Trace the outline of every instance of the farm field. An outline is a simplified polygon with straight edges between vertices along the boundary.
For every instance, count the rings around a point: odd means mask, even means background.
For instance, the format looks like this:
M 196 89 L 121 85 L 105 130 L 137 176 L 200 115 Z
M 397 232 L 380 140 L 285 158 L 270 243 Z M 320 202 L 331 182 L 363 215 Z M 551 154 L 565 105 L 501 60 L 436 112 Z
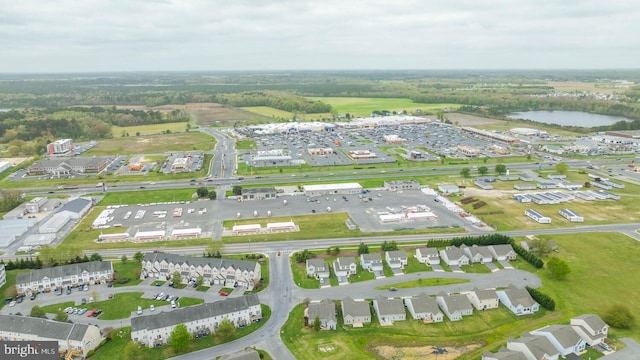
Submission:
M 457 104 L 435 104 L 415 103 L 409 99 L 403 98 L 368 98 L 346 97 L 311 97 L 311 99 L 321 101 L 325 103 L 330 104 L 337 113 L 348 113 L 352 115 L 363 116 L 363 117 L 370 116 L 372 112 L 378 110 L 397 111 L 401 111 L 405 110 L 410 113 L 414 112 L 416 109 L 420 109 L 425 113 L 431 113 L 443 110 L 447 108 L 453 110 L 460 106 Z
M 239 108 L 230 107 L 216 103 L 188 103 L 182 108 L 190 114 L 197 125 L 202 126 L 219 126 L 223 127 L 234 126 L 235 124 L 244 125 L 254 124 L 267 122 L 271 119 L 265 116 Z
M 266 106 L 255 106 L 253 107 L 243 107 L 239 109 L 249 111 L 249 112 L 264 116 L 274 119 L 283 119 L 288 120 L 293 119 L 294 115 L 298 118 L 307 121 L 315 120 L 319 120 L 325 118 L 332 118 L 332 115 L 328 113 L 306 114 L 299 113 L 295 114 L 292 112 L 282 110 Z
M 101 156 L 131 154 L 156 154 L 174 151 L 207 151 L 213 149 L 215 142 L 215 138 L 200 132 L 183 132 L 185 133 L 161 134 L 157 135 L 137 136 L 122 137 L 104 140 L 84 154 L 86 156 Z M 184 146 L 188 143 L 188 147 Z
M 176 132 L 185 131 L 187 127 L 187 122 L 176 122 L 174 123 L 155 124 L 147 125 L 143 125 L 123 127 L 113 125 L 111 128 L 111 133 L 114 138 L 122 137 L 124 133 L 128 133 L 130 137 L 135 135 L 138 131 L 141 135 L 155 134 L 159 134 L 167 130 L 171 130 L 172 132 Z

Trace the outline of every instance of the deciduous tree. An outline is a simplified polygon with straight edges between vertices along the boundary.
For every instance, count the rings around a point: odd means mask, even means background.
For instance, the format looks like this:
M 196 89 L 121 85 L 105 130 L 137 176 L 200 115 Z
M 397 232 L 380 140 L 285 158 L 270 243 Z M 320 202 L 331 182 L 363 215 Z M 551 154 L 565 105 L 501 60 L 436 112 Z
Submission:
M 177 324 L 171 333 L 170 338 L 170 344 L 173 349 L 178 352 L 181 352 L 187 349 L 192 336 L 188 331 L 186 326 L 183 324 Z

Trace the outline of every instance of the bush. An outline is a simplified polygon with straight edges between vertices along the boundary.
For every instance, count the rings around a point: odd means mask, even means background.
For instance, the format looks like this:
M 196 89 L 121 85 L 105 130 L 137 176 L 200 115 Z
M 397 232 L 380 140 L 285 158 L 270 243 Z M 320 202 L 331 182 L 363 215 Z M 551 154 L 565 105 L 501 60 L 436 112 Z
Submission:
M 87 357 L 90 357 L 94 355 L 94 350 L 92 349 L 87 352 Z
M 626 305 L 616 304 L 611 307 L 603 318 L 606 323 L 615 328 L 626 329 L 630 329 L 634 322 L 635 318 L 629 309 Z
M 536 289 L 526 286 L 526 288 L 529 293 L 533 299 L 546 309 L 551 311 L 555 309 L 555 302 L 552 298 Z

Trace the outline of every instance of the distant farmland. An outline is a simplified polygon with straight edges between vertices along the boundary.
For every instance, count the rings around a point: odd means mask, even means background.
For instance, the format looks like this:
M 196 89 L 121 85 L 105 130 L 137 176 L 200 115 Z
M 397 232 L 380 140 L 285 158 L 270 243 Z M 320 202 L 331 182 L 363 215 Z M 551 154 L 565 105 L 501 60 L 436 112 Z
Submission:
M 427 113 L 431 113 L 448 108 L 452 110 L 457 108 L 461 105 L 455 104 L 436 104 L 414 103 L 412 100 L 404 98 L 363 98 L 341 97 L 311 97 L 311 99 L 321 101 L 331 105 L 336 112 L 343 114 L 347 113 L 358 116 L 369 116 L 374 111 L 379 111 L 383 110 L 392 111 L 401 111 L 405 110 L 410 113 L 414 112 L 417 108 Z
M 256 106 L 252 107 L 244 107 L 240 109 L 260 115 L 268 117 L 274 119 L 293 119 L 295 113 L 291 112 L 285 111 L 266 106 Z M 332 115 L 329 113 L 321 113 L 313 114 L 299 113 L 295 115 L 300 119 L 307 120 L 319 120 L 325 118 L 332 118 Z
M 159 134 L 166 130 L 177 131 L 185 131 L 187 126 L 187 122 L 178 122 L 174 123 L 154 124 L 149 125 L 129 126 L 128 127 L 112 126 L 111 131 L 113 138 L 122 137 L 123 133 L 127 133 L 131 136 L 134 136 L 138 132 L 142 135 L 155 134 Z

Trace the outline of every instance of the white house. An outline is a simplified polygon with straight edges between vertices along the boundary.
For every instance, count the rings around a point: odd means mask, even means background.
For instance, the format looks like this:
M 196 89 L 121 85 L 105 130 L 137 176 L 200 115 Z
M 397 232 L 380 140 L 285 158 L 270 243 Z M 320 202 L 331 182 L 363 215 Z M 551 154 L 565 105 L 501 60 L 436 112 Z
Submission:
M 329 271 L 328 264 L 322 259 L 306 259 L 306 266 L 307 276 L 317 278 L 315 279 L 324 278 L 329 278 Z
M 560 210 L 559 209 L 559 214 L 571 222 L 584 222 L 584 218 L 573 211 L 569 209 L 565 208 L 564 208 Z
M 406 312 L 404 306 L 403 301 L 399 299 L 389 299 L 381 296 L 377 296 L 373 301 L 373 306 L 376 313 L 378 317 L 379 321 L 382 326 L 393 325 L 393 321 L 402 321 L 406 320 Z
M 423 247 L 418 249 L 417 247 L 415 257 L 420 263 L 431 265 L 440 265 L 440 258 L 437 248 L 431 248 Z
M 192 334 L 215 333 L 217 326 L 225 319 L 229 319 L 236 327 L 248 325 L 262 318 L 261 306 L 257 294 L 251 294 L 238 297 L 233 297 L 220 301 L 174 309 L 167 312 L 162 311 L 142 316 L 131 317 L 131 339 L 136 342 L 151 347 L 168 342 L 172 332 L 176 325 L 183 324 L 187 327 L 188 332 Z
M 421 320 L 424 322 L 442 322 L 444 317 L 443 313 L 439 307 L 436 299 L 425 294 L 426 293 L 422 293 L 417 296 L 410 298 L 404 298 L 405 305 L 412 317 L 417 320 Z
M 474 245 L 470 247 L 463 244 L 460 248 L 469 259 L 470 263 L 489 263 L 493 261 L 493 256 L 488 246 L 482 246 Z
M 462 250 L 456 247 L 452 246 L 447 246 L 444 250 L 440 250 L 440 257 L 447 265 L 451 266 L 455 266 L 468 265 L 469 263 L 469 259 Z
M 449 295 L 442 293 L 437 295 L 436 299 L 438 304 L 444 313 L 451 321 L 455 321 L 462 320 L 462 316 L 473 315 L 473 307 L 467 296 L 461 294 L 457 294 Z
M 31 294 L 32 292 L 51 291 L 57 288 L 67 287 L 71 286 L 75 287 L 80 285 L 102 283 L 111 281 L 113 278 L 113 269 L 111 261 L 93 261 L 91 262 L 79 263 L 48 268 L 32 270 L 31 271 L 17 274 L 16 279 L 16 289 L 19 294 Z
M 495 290 L 488 289 L 484 290 L 474 288 L 473 290 L 465 293 L 472 304 L 477 310 L 484 310 L 491 309 L 499 307 L 499 299 L 497 295 Z
M 532 335 L 537 335 L 546 337 L 554 346 L 559 351 L 560 355 L 565 356 L 571 353 L 575 353 L 578 354 L 585 351 L 586 343 L 574 329 L 569 325 L 549 325 L 531 332 Z
M 364 323 L 371 323 L 371 313 L 370 306 L 369 302 L 365 301 L 356 301 L 349 297 L 345 297 L 342 301 L 341 305 L 343 317 L 344 324 L 348 325 L 352 325 L 355 327 L 362 327 Z
M 261 267 L 258 262 L 242 260 L 218 258 L 206 258 L 180 255 L 176 254 L 160 252 L 161 253 L 146 253 L 143 258 L 141 276 L 142 279 L 149 277 L 156 278 L 163 280 L 170 280 L 175 272 L 179 272 L 183 283 L 197 280 L 198 277 L 202 276 L 204 280 L 203 284 L 208 286 L 215 285 L 233 286 L 237 285 L 252 290 L 261 278 Z
M 380 278 L 384 277 L 383 269 L 383 265 L 382 258 L 380 254 L 374 253 L 376 254 L 361 254 L 360 259 L 361 267 L 366 270 L 373 272 L 376 278 Z
M 335 304 L 330 299 L 325 299 L 319 302 L 311 302 L 305 310 L 306 314 L 305 316 L 308 320 L 308 324 L 312 325 L 315 321 L 316 317 L 320 320 L 320 328 L 326 330 L 335 330 L 337 325 L 336 314 L 336 309 Z
M 539 304 L 534 300 L 526 289 L 517 288 L 510 284 L 506 289 L 496 291 L 497 294 L 500 301 L 504 305 L 515 314 L 519 316 L 524 315 L 533 314 L 539 310 Z
M 333 263 L 333 267 L 336 277 L 348 277 L 357 273 L 357 265 L 353 257 L 338 257 Z
M 586 314 L 575 317 L 570 320 L 570 324 L 574 329 L 589 346 L 593 346 L 604 342 L 608 335 L 608 329 L 609 327 L 599 316 L 591 314 Z
M 400 267 L 401 268 L 407 265 L 408 261 L 407 253 L 404 251 L 399 250 L 397 251 L 386 251 L 385 254 L 385 259 L 389 266 L 393 268 L 396 267 Z
M 508 260 L 514 260 L 517 258 L 517 254 L 513 248 L 510 244 L 499 244 L 497 245 L 493 245 L 489 246 L 489 250 L 490 250 L 495 260 L 501 261 Z
M 560 353 L 546 337 L 532 335 L 528 333 L 523 333 L 521 337 L 517 339 L 512 338 L 512 337 L 507 340 L 507 349 L 525 354 L 527 360 L 558 360 Z
M 97 348 L 102 340 L 101 330 L 98 326 L 73 323 L 62 322 L 41 318 L 13 315 L 0 315 L 0 339 L 3 341 L 58 341 L 58 347 L 56 352 L 77 352 L 85 358 L 90 350 Z
M 525 215 L 537 222 L 541 224 L 547 224 L 551 223 L 551 218 L 545 216 L 539 212 L 533 209 L 528 209 L 526 210 L 525 211 Z

